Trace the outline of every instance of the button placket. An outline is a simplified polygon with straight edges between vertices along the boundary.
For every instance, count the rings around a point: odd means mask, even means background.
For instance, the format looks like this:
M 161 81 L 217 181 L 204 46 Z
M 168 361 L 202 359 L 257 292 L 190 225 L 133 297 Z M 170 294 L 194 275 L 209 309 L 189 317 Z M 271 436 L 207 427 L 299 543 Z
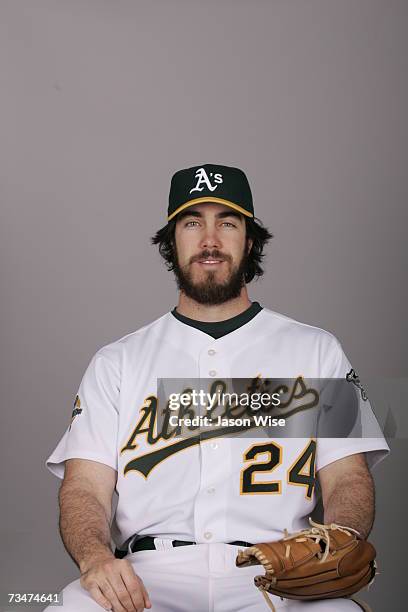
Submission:
M 216 365 L 217 360 L 214 359 L 217 353 L 216 349 L 212 347 L 210 347 L 207 352 L 211 359 L 209 361 L 209 365 L 213 366 Z M 217 369 L 214 367 L 210 367 L 212 368 L 208 371 L 209 376 L 213 378 L 217 376 Z
M 202 459 L 200 489 L 195 501 L 195 533 L 196 541 L 207 542 L 222 541 L 226 536 L 226 525 L 227 521 L 225 513 L 227 489 L 221 485 L 229 480 L 231 460 L 230 454 L 231 452 L 230 441 L 222 438 L 218 440 L 202 442 L 201 461 Z M 211 534 L 211 539 L 204 534 Z
M 224 440 L 200 441 L 201 453 L 201 479 L 200 490 L 195 500 L 194 523 L 195 541 L 212 543 L 226 537 L 225 498 L 224 500 L 225 490 L 217 484 L 226 480 L 229 467 L 229 445 L 224 446 Z M 202 388 L 209 393 L 213 381 L 227 377 L 229 372 L 229 359 L 225 360 L 218 346 L 208 344 L 200 353 L 198 361 L 199 378 L 208 380 Z

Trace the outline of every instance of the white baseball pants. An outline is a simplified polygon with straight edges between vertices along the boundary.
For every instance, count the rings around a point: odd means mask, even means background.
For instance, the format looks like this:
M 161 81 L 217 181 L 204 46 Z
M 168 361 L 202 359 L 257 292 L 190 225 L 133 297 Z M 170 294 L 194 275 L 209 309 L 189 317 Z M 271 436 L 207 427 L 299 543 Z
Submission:
M 262 594 L 254 585 L 253 577 L 264 572 L 262 565 L 239 569 L 235 565 L 235 560 L 239 546 L 220 543 L 211 543 L 176 547 L 165 550 L 146 550 L 133 553 L 125 557 L 131 562 L 135 572 L 142 580 L 149 594 L 152 605 L 151 612 L 268 612 L 269 608 Z M 323 600 L 316 602 L 302 602 L 291 600 L 283 600 L 274 596 L 270 596 L 278 612 L 358 612 L 361 606 L 348 599 Z M 79 579 L 68 584 L 62 591 L 63 597 L 63 607 L 47 606 L 46 612 L 99 612 L 103 609 L 92 598 L 86 590 L 81 587 Z

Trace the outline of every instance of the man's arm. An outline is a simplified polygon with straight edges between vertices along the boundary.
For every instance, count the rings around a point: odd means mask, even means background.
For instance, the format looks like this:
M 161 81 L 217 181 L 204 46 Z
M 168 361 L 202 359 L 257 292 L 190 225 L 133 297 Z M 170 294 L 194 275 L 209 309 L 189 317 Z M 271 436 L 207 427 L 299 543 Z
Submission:
M 125 559 L 116 559 L 110 545 L 110 528 L 112 508 L 112 497 L 116 482 L 117 474 L 115 470 L 104 464 L 86 459 L 70 459 L 66 461 L 64 479 L 59 492 L 61 537 L 68 552 L 80 569 L 81 575 L 80 583 L 90 594 L 96 602 L 104 608 L 116 612 L 140 612 L 151 605 L 148 594 L 140 577 L 136 575 L 130 562 Z
M 64 479 L 59 492 L 60 516 L 59 526 L 62 539 L 68 552 L 81 571 L 85 572 L 90 564 L 97 559 L 114 559 L 110 544 L 110 530 L 112 497 L 116 481 L 116 471 L 107 465 L 93 461 L 81 459 L 68 459 L 66 463 Z
M 374 520 L 375 508 L 375 493 L 373 479 L 367 465 L 364 453 L 360 453 L 345 457 L 331 463 L 319 470 L 318 475 L 322 492 L 324 512 L 324 520 L 325 524 L 334 523 L 353 528 L 359 532 L 362 538 L 366 539 L 371 531 Z

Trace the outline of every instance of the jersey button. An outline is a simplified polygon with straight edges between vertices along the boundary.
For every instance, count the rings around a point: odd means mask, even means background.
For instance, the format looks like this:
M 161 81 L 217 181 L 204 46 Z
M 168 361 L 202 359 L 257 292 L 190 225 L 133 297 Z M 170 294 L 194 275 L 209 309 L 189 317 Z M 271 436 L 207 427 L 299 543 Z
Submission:
M 212 356 L 216 354 L 216 351 L 213 349 L 209 349 L 208 351 L 208 355 Z
M 207 493 L 209 494 L 213 494 L 215 492 L 215 488 L 213 487 L 211 487 L 207 489 Z
M 212 443 L 211 444 L 211 448 L 213 449 L 217 449 L 218 447 L 218 443 L 214 442 Z
M 213 532 L 205 532 L 204 534 L 204 538 L 207 540 L 211 539 L 213 534 L 211 533 Z
M 210 376 L 212 377 L 216 376 L 216 373 L 218 373 L 214 370 L 210 370 L 209 373 Z

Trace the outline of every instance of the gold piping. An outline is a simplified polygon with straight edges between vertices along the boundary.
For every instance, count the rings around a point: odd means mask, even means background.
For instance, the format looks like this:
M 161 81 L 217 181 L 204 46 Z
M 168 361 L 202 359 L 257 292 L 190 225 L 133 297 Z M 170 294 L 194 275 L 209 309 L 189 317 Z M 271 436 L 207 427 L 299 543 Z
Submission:
M 211 196 L 205 196 L 207 197 L 196 198 L 189 201 L 185 203 L 180 206 L 172 213 L 168 216 L 167 221 L 169 221 L 177 214 L 186 208 L 192 205 L 203 202 L 213 202 L 223 204 L 235 210 L 236 210 L 244 215 L 252 218 L 253 214 L 249 212 L 240 206 L 222 198 L 219 198 Z

